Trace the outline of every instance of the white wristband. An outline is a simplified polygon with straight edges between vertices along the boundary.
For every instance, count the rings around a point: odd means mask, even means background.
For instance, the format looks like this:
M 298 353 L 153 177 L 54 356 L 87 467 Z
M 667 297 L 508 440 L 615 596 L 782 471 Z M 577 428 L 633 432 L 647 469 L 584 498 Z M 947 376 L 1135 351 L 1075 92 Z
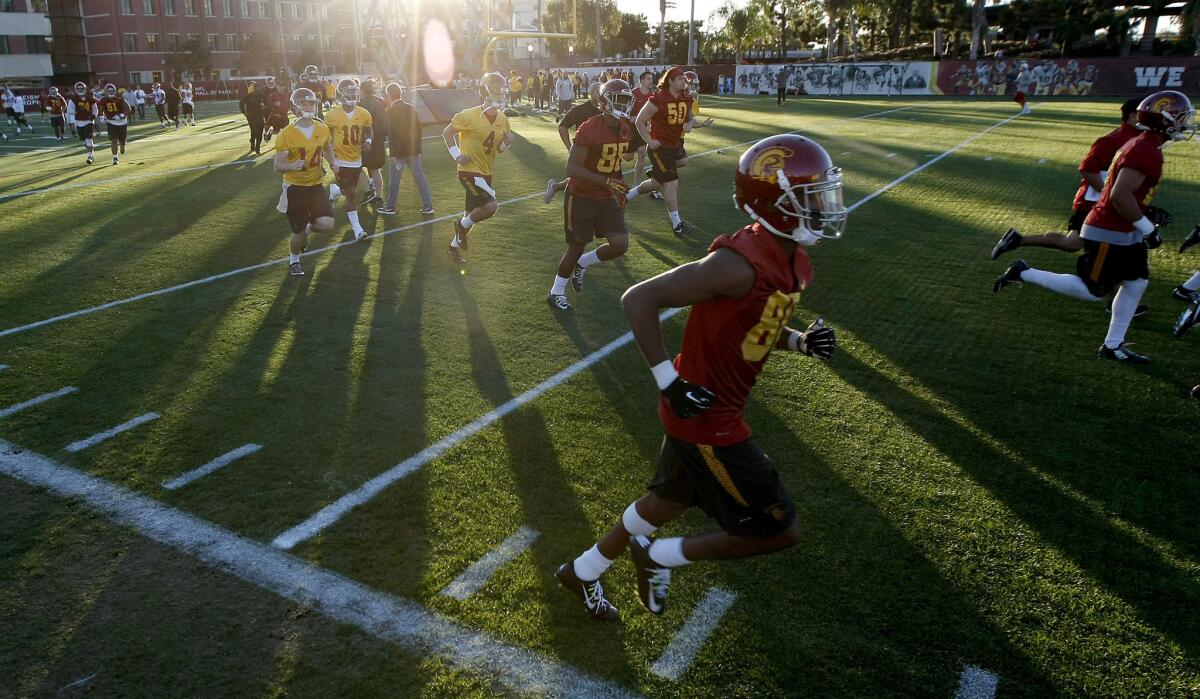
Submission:
M 1135 229 L 1144 237 L 1153 233 L 1155 229 L 1154 225 L 1147 217 L 1143 216 L 1141 218 L 1133 222 Z
M 800 345 L 802 338 L 802 334 L 798 331 L 792 331 L 787 340 L 787 346 L 790 351 L 801 351 Z
M 664 390 L 674 382 L 678 378 L 678 374 L 670 360 L 665 360 L 651 369 L 657 384 L 660 390 Z
M 461 151 L 457 145 L 452 145 L 447 148 L 450 154 L 456 161 L 462 155 Z

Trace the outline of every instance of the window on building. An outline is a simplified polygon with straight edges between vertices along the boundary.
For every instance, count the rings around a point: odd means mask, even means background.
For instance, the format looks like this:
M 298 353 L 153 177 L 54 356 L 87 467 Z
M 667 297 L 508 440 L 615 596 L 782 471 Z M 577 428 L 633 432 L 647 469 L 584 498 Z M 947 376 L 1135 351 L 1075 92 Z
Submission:
M 175 16 L 175 0 L 162 0 L 163 14 L 167 16 Z
M 123 50 L 128 53 L 136 52 L 137 50 L 136 34 L 129 33 L 123 35 Z
M 198 41 L 198 35 L 190 32 L 187 36 L 187 42 L 192 45 Z
M 223 6 L 223 16 L 228 18 L 229 17 L 233 17 L 233 0 L 223 0 L 222 4 Z
M 241 16 L 245 18 L 249 18 L 251 16 L 250 11 L 250 5 L 249 0 L 241 0 L 240 4 L 241 6 Z
M 317 5 L 313 3 L 307 3 L 308 12 L 307 13 L 309 18 L 317 18 Z
M 155 15 L 153 0 L 143 0 L 143 15 Z
M 8 35 L 0 35 L 0 55 L 6 55 L 10 54 Z
M 213 0 L 204 0 L 203 4 L 204 8 L 204 13 L 206 17 L 213 17 L 216 15 L 214 13 Z
M 179 33 L 167 34 L 167 43 L 166 47 L 168 51 L 178 51 L 180 46 Z
M 324 35 L 324 50 L 333 50 L 333 35 Z
M 129 81 L 131 85 L 140 85 L 142 82 L 142 73 L 137 71 L 129 72 Z
M 294 19 L 298 19 L 301 17 L 300 12 L 300 3 L 291 3 L 291 12 L 290 16 Z
M 217 51 L 219 47 L 218 46 L 218 35 L 214 34 L 207 34 L 207 46 L 210 51 Z
M 194 0 L 184 0 L 185 12 L 186 16 L 196 16 Z
M 15 12 L 16 10 L 14 0 L 3 0 L 3 11 L 7 13 Z
M 121 13 L 124 15 L 132 15 L 133 13 L 132 0 L 121 0 Z
M 25 35 L 26 45 L 28 54 L 46 54 L 50 53 L 49 47 L 49 43 L 46 36 L 41 35 Z
M 259 18 L 267 18 L 269 13 L 268 8 L 268 3 L 264 0 L 258 3 L 259 7 Z
M 302 36 L 296 33 L 293 37 L 293 49 L 297 51 L 301 50 L 302 46 Z
M 146 36 L 146 41 L 147 51 L 156 52 L 160 50 L 159 41 L 159 35 L 156 33 L 148 33 Z
M 226 50 L 229 51 L 234 51 L 238 50 L 237 41 L 236 35 L 232 34 L 225 34 Z
M 329 20 L 328 11 L 328 4 L 320 4 L 320 13 L 321 19 L 325 20 Z

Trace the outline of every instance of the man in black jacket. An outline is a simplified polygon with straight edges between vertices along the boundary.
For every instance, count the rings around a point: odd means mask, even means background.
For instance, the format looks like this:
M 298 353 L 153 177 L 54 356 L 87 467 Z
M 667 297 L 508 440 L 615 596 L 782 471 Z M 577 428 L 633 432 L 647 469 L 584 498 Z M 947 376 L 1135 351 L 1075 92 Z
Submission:
M 422 199 L 421 213 L 426 215 L 434 213 L 430 191 L 421 163 L 422 144 L 420 118 L 412 105 L 402 99 L 403 93 L 398 83 L 391 83 L 386 88 L 388 97 L 395 101 L 385 112 L 390 153 L 390 162 L 386 205 L 377 211 L 384 215 L 395 215 L 401 177 L 406 166 L 411 170 Z
M 246 93 L 239 102 L 239 109 L 246 119 L 250 129 L 250 150 L 257 154 L 261 154 L 261 146 L 265 124 L 266 108 L 266 102 L 262 92 L 257 88 L 257 84 L 253 80 L 249 85 Z
M 370 180 L 370 188 L 361 205 L 377 204 L 383 200 L 380 194 L 383 190 L 383 182 L 382 169 L 386 163 L 386 138 L 389 129 L 377 127 L 371 148 L 363 153 L 363 165 L 367 170 Z M 367 79 L 361 86 L 362 96 L 358 104 L 369 112 L 372 118 L 372 124 L 386 124 L 386 106 L 379 94 L 379 83 L 373 79 Z

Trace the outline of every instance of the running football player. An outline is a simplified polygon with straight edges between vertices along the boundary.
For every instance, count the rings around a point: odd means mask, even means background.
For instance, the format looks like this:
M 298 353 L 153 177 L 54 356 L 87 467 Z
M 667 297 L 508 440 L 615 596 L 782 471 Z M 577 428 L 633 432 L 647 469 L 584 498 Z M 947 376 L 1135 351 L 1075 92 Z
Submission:
M 181 85 L 180 91 L 182 114 L 182 121 L 184 125 L 195 126 L 194 105 L 194 93 L 191 81 Z
M 326 99 L 325 82 L 321 77 L 319 69 L 314 65 L 307 65 L 301 74 L 298 79 L 298 87 L 304 87 L 310 89 L 318 98 L 318 107 L 317 118 L 323 120 L 324 118 L 324 103 Z
M 168 122 L 166 112 L 166 93 L 161 84 L 156 82 L 152 84 L 151 96 L 155 108 L 156 114 L 162 128 L 167 128 Z
M 697 122 L 691 114 L 692 97 L 687 88 L 687 81 L 682 68 L 675 66 L 664 73 L 658 85 L 658 90 L 646 103 L 636 117 L 636 126 L 647 146 L 651 164 L 649 178 L 629 191 L 628 199 L 632 200 L 639 195 L 662 190 L 672 229 L 676 236 L 685 236 L 690 230 L 680 218 L 678 200 L 678 168 L 686 165 L 687 156 L 683 146 L 683 132 L 712 125 L 712 118 Z
M 823 238 L 841 237 L 848 214 L 842 200 L 842 176 L 820 144 L 798 135 L 777 135 L 759 141 L 742 154 L 735 175 L 735 203 L 754 223 L 712 242 L 707 256 L 635 285 L 625 293 L 622 302 L 633 333 L 660 390 L 658 411 L 665 433 L 657 471 L 645 495 L 630 505 L 596 545 L 557 569 L 558 582 L 583 600 L 585 611 L 595 619 L 614 620 L 620 615 L 604 596 L 600 577 L 628 546 L 634 560 L 640 602 L 654 615 L 664 612 L 672 570 L 695 561 L 739 558 L 782 551 L 801 540 L 795 507 L 772 462 L 753 439 L 743 414 L 750 391 L 773 349 L 786 349 L 829 360 L 836 347 L 835 332 L 818 320 L 802 332 L 787 326 L 801 293 L 811 283 L 813 271 L 805 248 Z M 694 536 L 653 539 L 652 534 L 696 505 L 720 525 L 720 530 Z M 680 353 L 671 361 L 663 342 L 660 309 L 691 306 Z
M 639 77 L 639 86 L 632 91 L 635 98 L 632 114 L 636 116 L 641 110 L 654 93 L 654 77 L 653 72 L 646 70 Z M 639 130 L 635 127 L 630 147 L 636 150 L 637 154 L 636 158 L 635 177 L 644 171 L 647 149 L 646 143 Z
M 291 94 L 291 102 L 298 118 L 296 122 L 284 128 L 276 141 L 275 170 L 283 175 L 283 191 L 278 209 L 286 215 L 292 232 L 290 240 L 289 275 L 304 276 L 300 261 L 300 254 L 306 249 L 308 233 L 330 231 L 334 225 L 332 209 L 324 187 L 321 183 L 323 174 L 322 158 L 336 169 L 334 154 L 328 127 L 316 118 L 319 101 L 316 95 L 308 88 L 299 88 Z
M 480 82 L 483 101 L 482 105 L 459 111 L 443 131 L 442 136 L 452 158 L 456 161 L 458 178 L 466 193 L 465 215 L 454 222 L 455 233 L 446 254 L 456 263 L 463 264 L 466 260 L 464 254 L 468 249 L 468 235 L 474 225 L 495 215 L 499 205 L 492 183 L 492 168 L 496 155 L 510 147 L 514 138 L 506 115 L 500 110 L 506 86 L 505 79 L 498 73 L 492 72 L 484 75 Z
M 67 106 L 68 119 L 70 120 L 79 139 L 85 146 L 87 153 L 87 164 L 91 165 L 94 161 L 94 145 L 93 141 L 95 126 L 95 121 L 98 114 L 98 107 L 97 100 L 91 95 L 86 84 L 82 82 L 76 82 L 74 86 L 74 93 L 69 100 Z
M 287 126 L 290 106 L 290 100 L 288 95 L 278 88 L 274 77 L 268 76 L 265 81 L 266 85 L 266 93 L 265 97 L 268 108 L 268 112 L 264 141 L 269 143 L 274 133 L 280 132 Z
M 1196 130 L 1195 111 L 1187 97 L 1181 93 L 1169 90 L 1157 92 L 1144 99 L 1138 106 L 1137 129 L 1143 132 L 1120 148 L 1109 169 L 1109 175 L 1097 203 L 1085 219 L 1081 233 L 1085 250 L 1077 261 L 1076 275 L 1057 274 L 1032 268 L 1023 260 L 1016 260 L 993 284 L 994 293 L 1014 283 L 1029 282 L 1081 300 L 1098 301 L 1116 288 L 1107 336 L 1097 353 L 1100 358 L 1143 364 L 1151 360 L 1125 347 L 1125 337 L 1149 278 L 1148 249 L 1162 244 L 1156 225 L 1147 215 L 1151 200 L 1161 180 L 1163 171 L 1163 145 L 1190 138 Z
M 566 298 L 568 276 L 577 293 L 582 291 L 585 271 L 588 267 L 623 255 L 628 248 L 628 235 L 624 218 L 624 196 L 628 188 L 622 174 L 623 161 L 633 159 L 633 153 L 628 152 L 633 130 L 629 120 L 634 99 L 628 83 L 619 79 L 611 79 L 598 89 L 603 115 L 591 117 L 577 129 L 566 165 L 569 181 L 564 202 L 564 223 L 567 247 L 561 259 L 547 301 L 555 310 L 570 311 L 573 307 Z M 585 255 L 586 246 L 597 236 L 607 241 Z
M 118 148 L 121 155 L 125 153 L 127 138 L 129 116 L 132 110 L 125 99 L 117 93 L 117 88 L 112 84 L 107 84 L 99 104 L 99 119 L 107 125 L 107 132 L 114 165 L 119 165 Z
M 341 101 L 341 108 L 331 108 L 325 119 L 333 145 L 336 182 L 331 186 L 329 197 L 332 203 L 340 195 L 345 197 L 344 209 L 352 228 L 356 240 L 361 240 L 368 235 L 360 223 L 357 207 L 357 187 L 362 171 L 362 153 L 372 149 L 373 123 L 371 114 L 364 108 L 358 105 L 361 95 L 359 84 L 354 79 L 344 78 L 337 84 L 337 92 Z
M 67 110 L 67 101 L 60 93 L 57 87 L 51 87 L 49 88 L 46 106 L 50 122 L 56 138 L 59 143 L 64 143 L 66 132 L 65 125 L 65 117 Z

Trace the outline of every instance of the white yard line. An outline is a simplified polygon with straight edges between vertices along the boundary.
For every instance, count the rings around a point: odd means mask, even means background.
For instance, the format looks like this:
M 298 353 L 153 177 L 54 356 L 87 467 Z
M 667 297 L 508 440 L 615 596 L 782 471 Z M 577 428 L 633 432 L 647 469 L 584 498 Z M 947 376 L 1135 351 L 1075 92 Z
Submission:
M 121 424 L 82 440 L 76 441 L 63 448 L 67 451 L 74 453 L 92 447 L 117 435 L 146 423 L 156 420 L 160 417 L 158 413 L 150 412 L 131 419 Z
M 214 567 L 296 603 L 310 606 L 335 622 L 353 625 L 368 635 L 393 644 L 419 657 L 434 653 L 463 668 L 494 678 L 516 693 L 542 696 L 629 697 L 637 695 L 621 686 L 591 676 L 539 652 L 504 643 L 487 633 L 471 630 L 412 601 L 394 597 L 140 495 L 0 440 L 0 472 L 30 485 L 83 502 L 120 525 L 134 529 L 147 538 L 197 558 Z
M 531 547 L 538 537 L 540 533 L 527 527 L 522 526 L 493 550 L 465 570 L 441 591 L 441 594 L 465 601 L 481 589 L 499 569 L 526 550 Z
M 0 371 L 6 370 L 10 368 L 9 365 L 5 364 L 0 364 Z
M 280 534 L 273 542 L 274 546 L 284 549 L 290 549 L 335 523 L 351 510 L 367 502 L 394 483 L 404 478 L 525 404 L 583 371 L 632 341 L 632 334 L 628 332 L 518 396 L 501 405 L 377 476 L 323 508 L 310 518 Z M 1009 118 L 954 146 L 937 158 L 926 162 L 871 193 L 848 207 L 851 212 L 888 190 L 961 148 L 988 131 L 1013 118 Z M 677 313 L 682 309 L 670 309 L 659 316 L 664 320 Z
M 976 666 L 969 665 L 964 667 L 960 677 L 959 685 L 955 694 L 955 699 L 994 699 L 999 679 L 997 675 Z
M 736 594 L 715 587 L 710 589 L 704 599 L 700 601 L 685 624 L 675 636 L 661 655 L 650 667 L 651 672 L 660 677 L 676 682 L 687 669 L 704 643 L 736 599 Z
M 10 406 L 0 410 L 0 419 L 6 418 L 18 412 L 56 398 L 76 392 L 78 389 L 73 386 L 68 386 L 55 391 L 46 393 L 31 399 Z
M 16 334 L 66 320 L 88 315 L 130 303 L 167 294 L 268 267 L 288 263 L 290 258 L 284 257 L 224 272 L 199 279 L 113 301 L 0 331 L 0 337 Z M 378 238 L 423 226 L 451 220 L 459 216 L 458 212 L 374 233 L 370 238 Z M 302 256 L 312 256 L 360 243 L 354 239 L 309 250 Z M 724 153 L 726 149 L 757 142 L 762 137 L 740 143 L 728 145 L 691 155 L 691 159 L 714 153 Z M 544 196 L 544 189 L 501 202 L 502 206 Z M 914 108 L 920 105 L 912 105 L 854 117 L 850 120 L 864 119 Z M 201 166 L 191 169 L 204 169 L 247 161 Z M 148 173 L 139 177 L 155 177 L 162 173 Z M 16 195 L 0 195 L 0 201 L 7 196 Z
M 204 465 L 164 483 L 162 487 L 168 490 L 175 490 L 214 472 L 240 458 L 254 453 L 261 449 L 262 445 L 250 443 L 237 448 L 212 460 Z

